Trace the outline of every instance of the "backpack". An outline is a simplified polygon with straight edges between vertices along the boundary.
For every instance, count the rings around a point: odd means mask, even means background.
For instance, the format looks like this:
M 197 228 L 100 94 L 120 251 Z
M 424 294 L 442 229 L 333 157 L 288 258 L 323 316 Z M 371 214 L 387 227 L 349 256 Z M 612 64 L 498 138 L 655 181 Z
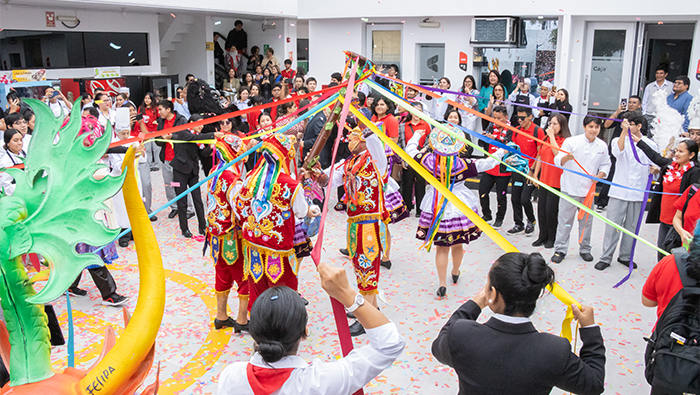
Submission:
M 686 271 L 688 252 L 683 248 L 677 248 L 672 251 L 684 287 L 674 296 L 659 319 L 651 338 L 644 338 L 648 342 L 645 357 L 646 366 L 645 371 L 646 380 L 652 387 L 652 394 L 680 395 L 685 394 L 700 394 L 700 284 L 688 276 Z

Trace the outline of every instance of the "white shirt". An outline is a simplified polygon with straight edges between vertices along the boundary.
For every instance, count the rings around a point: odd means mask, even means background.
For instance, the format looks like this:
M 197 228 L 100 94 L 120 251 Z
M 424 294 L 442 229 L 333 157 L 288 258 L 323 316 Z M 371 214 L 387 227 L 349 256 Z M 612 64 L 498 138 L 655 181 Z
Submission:
M 665 79 L 663 83 L 660 87 L 655 80 L 644 88 L 644 93 L 642 103 L 642 110 L 643 114 L 656 115 L 656 108 L 651 99 L 654 93 L 661 91 L 666 92 L 666 96 L 670 95 L 673 91 L 673 83 Z
M 68 115 L 69 115 L 70 111 L 67 107 L 63 101 L 59 100 L 58 99 L 56 103 L 51 103 L 50 101 L 46 101 L 49 107 L 53 112 L 55 117 L 63 116 L 64 117 Z
M 6 149 L 0 148 L 0 168 L 5 168 L 17 165 L 24 163 L 24 160 L 26 156 L 25 151 L 20 151 L 20 155 L 16 155 L 12 152 Z M 4 189 L 5 194 L 9 196 L 12 195 L 15 189 L 15 185 L 13 182 L 14 178 L 4 171 L 0 173 L 0 189 Z
M 568 161 L 563 167 L 569 169 L 582 173 L 587 173 L 595 177 L 600 171 L 607 175 L 611 166 L 611 162 L 606 143 L 602 140 L 596 137 L 592 143 L 586 138 L 585 134 L 581 134 L 566 139 L 563 143 L 561 149 L 554 159 L 555 165 L 562 166 L 561 162 L 565 155 L 564 151 L 572 153 L 576 161 L 572 160 Z M 591 179 L 583 177 L 567 171 L 564 171 L 561 177 L 561 190 L 571 196 L 576 197 L 585 197 L 587 194 L 593 181 Z M 577 160 L 585 170 L 584 172 L 576 162 Z
M 392 364 L 403 351 L 405 346 L 405 341 L 398 331 L 394 323 L 389 323 L 379 327 L 365 330 L 370 341 L 369 345 L 352 351 L 345 357 L 333 362 L 323 362 L 317 358 L 310 364 L 297 355 L 284 357 L 279 361 L 267 365 L 258 353 L 254 354 L 250 361 L 252 365 L 264 368 L 294 368 L 289 378 L 274 395 L 303 395 L 349 395 L 363 387 Z M 219 377 L 218 388 L 218 395 L 254 395 L 253 391 L 248 382 L 246 371 L 248 362 L 237 362 L 226 367 Z
M 619 137 L 612 140 L 611 145 L 611 153 L 616 159 L 616 169 L 612 181 L 617 184 L 623 185 L 642 190 L 646 189 L 649 173 L 649 166 L 653 164 L 649 158 L 645 155 L 641 149 L 637 148 L 630 143 L 629 137 L 625 137 L 624 151 L 620 151 L 618 144 Z M 635 202 L 640 202 L 643 200 L 644 192 L 630 190 L 615 186 L 611 186 L 609 196 L 621 200 Z M 658 147 L 656 143 L 645 137 L 641 139 L 650 147 L 658 152 Z M 635 159 L 633 149 L 635 148 L 640 161 L 644 164 L 641 164 Z

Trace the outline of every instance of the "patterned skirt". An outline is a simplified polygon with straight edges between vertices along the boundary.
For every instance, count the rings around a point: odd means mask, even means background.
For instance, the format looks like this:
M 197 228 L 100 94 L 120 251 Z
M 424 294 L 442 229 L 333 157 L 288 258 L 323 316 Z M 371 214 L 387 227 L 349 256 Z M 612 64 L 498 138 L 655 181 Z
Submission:
M 385 197 L 385 205 L 387 210 L 390 214 L 390 223 L 395 223 L 399 222 L 404 219 L 408 218 L 410 214 L 407 210 L 405 205 L 403 201 L 403 198 L 399 191 L 394 192 L 386 194 Z
M 482 232 L 476 225 L 465 216 L 455 217 L 441 220 L 436 234 L 433 240 L 434 246 L 448 247 L 459 244 L 466 244 L 479 238 Z M 433 214 L 428 212 L 423 211 L 419 220 L 418 230 L 417 228 L 416 238 L 420 240 L 425 240 L 431 225 Z
M 92 246 L 84 243 L 76 243 L 76 251 L 80 254 L 90 253 L 94 253 L 100 257 L 105 264 L 110 264 L 114 261 L 119 258 L 117 251 L 116 246 L 114 242 L 110 242 L 101 249 L 99 251 L 95 252 L 99 247 Z M 98 268 L 100 266 L 92 265 L 87 268 L 90 269 Z

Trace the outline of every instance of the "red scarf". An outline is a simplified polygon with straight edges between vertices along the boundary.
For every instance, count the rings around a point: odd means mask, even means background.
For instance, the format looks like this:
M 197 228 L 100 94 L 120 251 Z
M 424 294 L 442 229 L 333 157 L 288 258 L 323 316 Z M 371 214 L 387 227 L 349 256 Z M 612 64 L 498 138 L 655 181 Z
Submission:
M 248 382 L 252 389 L 255 395 L 269 395 L 281 388 L 288 379 L 294 369 L 295 368 L 290 368 L 274 369 L 255 366 L 250 363 L 248 363 L 246 371 Z
M 692 167 L 693 167 L 694 163 L 690 162 L 685 165 L 681 168 L 678 163 L 674 161 L 669 167 L 664 176 L 664 183 L 672 183 L 674 180 L 681 179 L 686 171 Z

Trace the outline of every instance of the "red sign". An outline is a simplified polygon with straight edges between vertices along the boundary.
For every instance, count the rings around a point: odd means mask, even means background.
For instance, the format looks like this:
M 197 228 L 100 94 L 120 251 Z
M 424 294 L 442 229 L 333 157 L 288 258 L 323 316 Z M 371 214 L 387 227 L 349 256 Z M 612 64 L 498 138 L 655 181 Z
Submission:
M 46 27 L 56 27 L 55 12 L 46 12 Z
M 466 53 L 462 52 L 460 52 L 459 61 L 459 67 L 464 71 L 468 70 L 467 69 L 468 63 L 468 57 Z
M 696 74 L 696 78 L 699 82 L 700 80 L 700 60 L 698 60 L 698 66 Z
M 112 97 L 116 97 L 119 92 L 119 88 L 126 86 L 125 79 L 123 78 L 117 78 L 115 79 L 111 79 L 89 80 L 86 85 L 86 90 L 88 94 L 94 95 L 94 90 L 97 88 L 101 88 L 104 92 L 108 94 Z

